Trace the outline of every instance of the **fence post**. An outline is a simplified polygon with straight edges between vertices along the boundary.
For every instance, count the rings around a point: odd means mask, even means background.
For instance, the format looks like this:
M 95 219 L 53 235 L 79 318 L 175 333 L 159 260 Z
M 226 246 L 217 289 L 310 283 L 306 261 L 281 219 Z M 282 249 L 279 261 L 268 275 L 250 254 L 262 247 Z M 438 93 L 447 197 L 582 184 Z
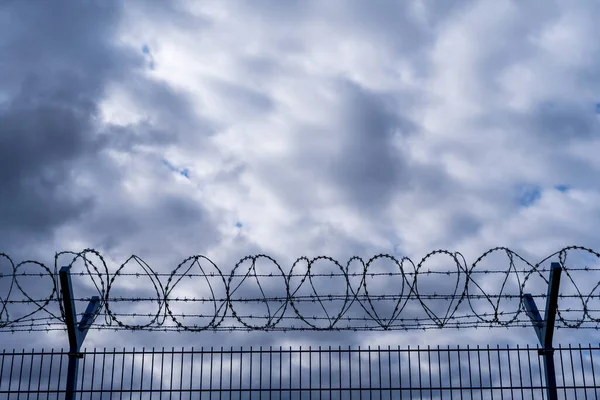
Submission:
M 97 296 L 92 297 L 80 322 L 78 324 L 70 272 L 70 267 L 62 267 L 59 272 L 59 277 L 66 324 L 69 342 L 68 364 L 66 390 L 65 400 L 74 400 L 76 391 L 78 366 L 79 360 L 83 355 L 80 351 L 81 346 L 89 329 L 101 308 L 100 298 Z
M 554 359 L 554 349 L 552 343 L 554 330 L 561 273 L 562 269 L 559 263 L 553 263 L 551 264 L 544 319 L 542 319 L 531 293 L 524 294 L 524 302 L 527 314 L 531 320 L 542 349 L 539 350 L 539 354 L 543 357 L 545 372 L 546 388 L 547 398 L 550 400 L 557 400 L 556 377 Z

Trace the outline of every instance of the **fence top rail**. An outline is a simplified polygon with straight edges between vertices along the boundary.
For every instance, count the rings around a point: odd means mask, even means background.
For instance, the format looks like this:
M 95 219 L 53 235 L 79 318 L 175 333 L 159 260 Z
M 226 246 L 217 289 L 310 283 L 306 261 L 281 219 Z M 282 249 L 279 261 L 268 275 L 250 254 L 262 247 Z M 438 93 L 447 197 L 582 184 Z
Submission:
M 254 346 L 237 348 L 233 347 L 201 347 L 197 348 L 153 347 L 147 347 L 126 349 L 108 348 L 82 349 L 80 354 L 89 355 L 129 355 L 152 354 L 173 354 L 177 355 L 188 354 L 233 354 L 282 353 L 286 354 L 301 353 L 365 353 L 392 352 L 396 353 L 459 352 L 468 352 L 472 353 L 485 352 L 538 352 L 544 348 L 530 345 L 520 346 L 481 345 L 473 346 L 448 345 L 444 346 L 412 346 L 403 347 L 399 346 L 301 346 L 297 347 L 285 346 Z M 65 348 L 55 349 L 27 350 L 5 349 L 0 353 L 0 357 L 25 356 L 67 356 L 71 353 Z M 596 345 L 571 344 L 565 345 L 559 344 L 553 350 L 558 351 L 600 351 L 600 344 Z

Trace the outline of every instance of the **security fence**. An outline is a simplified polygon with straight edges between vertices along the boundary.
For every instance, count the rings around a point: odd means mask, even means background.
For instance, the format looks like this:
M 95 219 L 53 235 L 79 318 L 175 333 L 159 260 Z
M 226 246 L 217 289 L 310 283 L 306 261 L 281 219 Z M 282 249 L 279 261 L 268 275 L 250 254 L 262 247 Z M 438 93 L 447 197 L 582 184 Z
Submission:
M 300 398 L 388 398 L 491 398 L 569 399 L 598 397 L 594 357 L 599 347 L 553 346 L 554 329 L 600 329 L 599 251 L 571 245 L 533 264 L 509 249 L 500 247 L 485 252 L 469 267 L 461 254 L 443 250 L 432 251 L 415 264 L 409 258 L 380 254 L 366 261 L 354 256 L 344 266 L 331 257 L 298 258 L 287 271 L 267 255 L 244 256 L 228 274 L 203 255 L 188 257 L 170 272 L 157 272 L 137 256 L 132 256 L 111 273 L 101 254 L 91 248 L 79 253 L 56 253 L 54 270 L 37 261 L 13 262 L 8 255 L 0 253 L 0 332 L 67 331 L 69 351 L 3 351 L 0 369 L 0 394 L 8 398 L 120 398 L 210 398 Z M 246 349 L 156 350 L 82 350 L 88 330 L 160 331 L 381 331 L 523 327 L 528 326 L 537 337 L 540 348 L 372 348 Z M 497 265 L 498 256 L 505 257 L 506 268 L 486 268 L 486 261 Z M 568 254 L 579 255 L 575 268 L 566 264 Z M 559 260 L 545 267 L 554 256 Z
M 414 399 L 546 399 L 541 357 L 537 348 L 523 347 L 457 347 L 399 348 L 386 347 L 352 348 L 271 348 L 227 349 L 219 348 L 183 349 L 97 349 L 82 352 L 75 398 L 85 399 Z M 3 351 L 0 357 L 0 399 L 61 399 L 65 397 L 68 351 Z M 600 346 L 556 347 L 558 399 L 597 399 L 600 394 L 600 381 L 594 372 L 599 370 Z

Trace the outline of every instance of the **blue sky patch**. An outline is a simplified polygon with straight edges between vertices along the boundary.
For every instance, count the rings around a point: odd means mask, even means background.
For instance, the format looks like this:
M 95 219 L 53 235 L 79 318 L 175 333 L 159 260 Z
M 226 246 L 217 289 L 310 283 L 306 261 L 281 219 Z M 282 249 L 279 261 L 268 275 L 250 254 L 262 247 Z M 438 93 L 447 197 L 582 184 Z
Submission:
M 562 193 L 565 193 L 569 191 L 570 189 L 570 187 L 566 185 L 562 184 L 555 186 L 555 189 Z
M 239 229 L 239 228 L 243 228 L 241 227 L 243 226 L 241 222 L 236 222 L 235 227 Z
M 541 197 L 541 189 L 536 186 L 528 187 L 523 189 L 520 196 L 519 200 L 519 204 L 525 207 L 528 207 L 536 203 Z
M 154 70 L 155 66 L 155 64 L 153 56 L 148 46 L 147 45 L 143 45 L 142 47 L 142 51 L 145 56 L 146 60 L 148 63 L 148 67 L 152 70 Z
M 184 178 L 190 179 L 190 173 L 188 168 L 179 169 L 168 161 L 169 160 L 163 159 L 162 162 L 170 171 L 180 174 L 180 175 L 186 177 Z

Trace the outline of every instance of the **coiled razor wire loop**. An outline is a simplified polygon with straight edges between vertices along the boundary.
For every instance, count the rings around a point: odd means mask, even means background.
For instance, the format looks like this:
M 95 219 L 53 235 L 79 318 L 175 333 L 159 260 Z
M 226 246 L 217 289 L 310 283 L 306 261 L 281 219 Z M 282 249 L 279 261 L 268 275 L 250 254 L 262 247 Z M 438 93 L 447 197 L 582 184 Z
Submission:
M 166 311 L 178 327 L 185 331 L 198 332 L 210 329 L 219 326 L 224 319 L 229 296 L 225 299 L 218 300 L 205 270 L 199 262 L 199 260 L 206 260 L 215 269 L 222 280 L 224 287 L 228 286 L 219 268 L 209 259 L 203 256 L 190 256 L 177 266 L 169 276 L 165 290 L 165 297 L 164 302 Z M 175 315 L 172 311 L 169 305 L 169 295 L 175 287 L 189 272 L 197 264 L 202 275 L 206 281 L 210 289 L 214 311 L 212 316 L 206 316 L 211 319 L 207 325 L 201 326 L 195 325 L 190 327 L 185 325 L 179 321 L 177 317 L 185 317 L 185 315 Z M 190 266 L 186 269 L 185 265 L 191 261 Z M 184 268 L 185 272 L 177 273 Z M 219 313 L 221 315 L 218 321 Z
M 397 258 L 388 254 L 378 254 L 366 261 L 354 255 L 344 264 L 330 257 L 299 257 L 287 271 L 273 258 L 263 254 L 243 257 L 228 274 L 205 256 L 197 255 L 186 258 L 170 272 L 157 272 L 138 256 L 132 255 L 111 274 L 103 256 L 93 248 L 78 252 L 55 253 L 53 269 L 33 259 L 16 263 L 6 254 L 0 252 L 0 331 L 47 331 L 65 329 L 65 320 L 58 283 L 58 266 L 69 266 L 74 280 L 88 279 L 87 286 L 76 288 L 77 301 L 86 303 L 95 293 L 88 293 L 94 287 L 101 301 L 104 323 L 96 321 L 92 329 L 176 331 L 190 332 L 235 330 L 262 331 L 315 330 L 395 330 L 527 326 L 529 321 L 524 311 L 523 295 L 531 291 L 535 298 L 545 298 L 548 270 L 541 266 L 556 257 L 564 273 L 557 314 L 557 328 L 600 329 L 600 307 L 592 307 L 591 300 L 600 300 L 600 265 L 567 267 L 567 256 L 575 250 L 598 260 L 600 253 L 582 246 L 568 246 L 533 264 L 507 247 L 496 247 L 485 252 L 469 267 L 461 253 L 435 249 L 416 264 L 408 257 Z M 506 268 L 499 270 L 482 269 L 482 262 L 493 255 L 506 257 Z M 445 270 L 427 268 L 432 259 L 441 257 L 453 268 Z M 577 283 L 576 277 L 582 277 L 591 289 L 587 294 Z M 528 284 L 535 278 L 539 282 L 538 293 L 533 293 Z M 382 272 L 374 272 L 377 262 L 393 267 Z M 429 276 L 436 280 L 436 287 L 428 287 L 422 280 Z M 448 293 L 437 293 L 440 283 L 451 288 Z M 43 284 L 27 285 L 32 278 L 41 280 Z M 498 290 L 489 291 L 490 276 Z M 371 283 L 376 278 L 385 279 L 385 285 Z M 137 278 L 145 278 L 150 284 L 139 285 Z M 265 263 L 271 268 L 266 272 L 259 266 Z M 325 263 L 332 272 L 318 269 Z M 328 282 L 334 278 L 340 281 L 339 286 Z M 47 294 L 40 293 L 40 287 L 47 287 Z M 507 293 L 511 286 L 517 293 Z M 202 319 L 202 324 L 189 320 Z M 126 296 L 119 295 L 124 289 Z

